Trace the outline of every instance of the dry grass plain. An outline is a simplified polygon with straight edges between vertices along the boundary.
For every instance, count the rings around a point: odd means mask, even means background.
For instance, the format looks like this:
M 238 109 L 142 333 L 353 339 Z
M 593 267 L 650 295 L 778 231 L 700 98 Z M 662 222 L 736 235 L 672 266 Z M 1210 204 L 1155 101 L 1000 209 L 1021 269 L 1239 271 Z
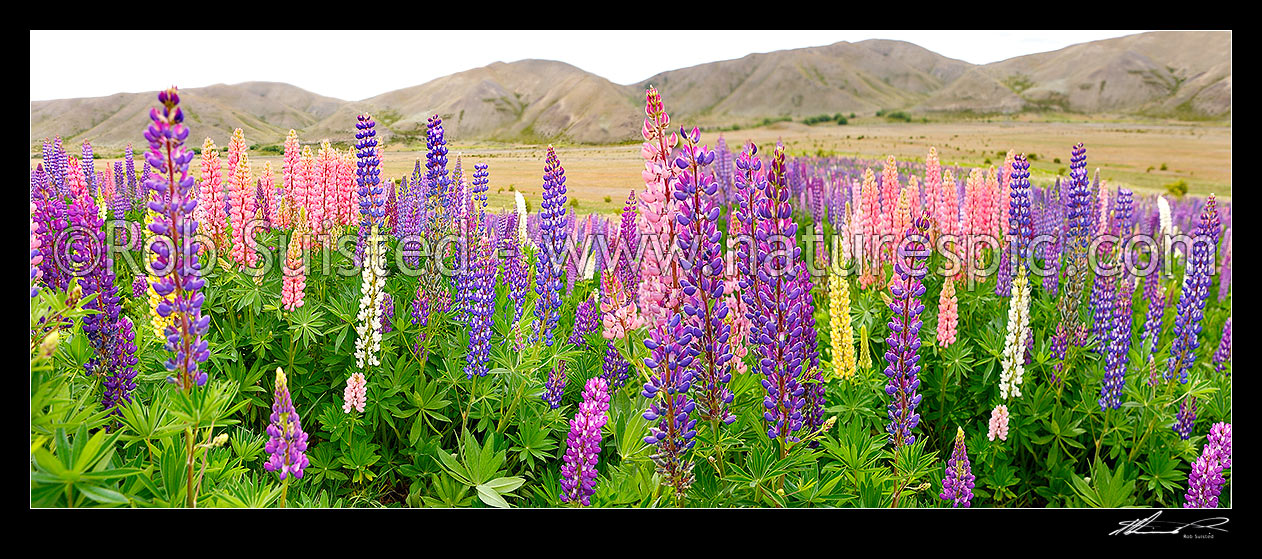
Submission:
M 1071 145 L 1081 140 L 1087 146 L 1089 171 L 1100 169 L 1102 179 L 1142 191 L 1163 193 L 1165 184 L 1184 179 L 1193 195 L 1213 193 L 1228 200 L 1231 196 L 1231 125 L 1181 123 L 964 121 L 960 122 L 823 124 L 812 126 L 788 121 L 757 128 L 721 132 L 734 152 L 746 141 L 756 142 L 762 154 L 769 154 L 779 138 L 792 155 L 841 155 L 877 159 L 893 154 L 899 160 L 922 161 L 931 145 L 936 147 L 943 163 L 969 167 L 1001 163 L 1008 148 L 1038 156 L 1032 163 L 1033 181 L 1040 186 L 1051 183 L 1057 173 L 1067 173 Z M 619 212 L 630 190 L 642 188 L 639 144 L 601 146 L 565 145 L 557 148 L 566 173 L 569 198 L 579 200 L 579 212 Z M 488 163 L 491 182 L 489 205 L 496 210 L 512 208 L 514 190 L 522 192 L 536 211 L 539 203 L 546 146 L 455 142 L 449 145 L 449 169 L 460 154 L 467 174 L 478 161 Z M 410 174 L 417 158 L 424 162 L 425 152 L 387 145 L 383 155 L 383 173 L 394 179 Z M 279 178 L 281 156 L 250 155 L 255 176 L 268 160 Z M 713 147 L 720 132 L 702 132 L 703 141 Z M 219 146 L 227 145 L 227 138 L 213 138 Z

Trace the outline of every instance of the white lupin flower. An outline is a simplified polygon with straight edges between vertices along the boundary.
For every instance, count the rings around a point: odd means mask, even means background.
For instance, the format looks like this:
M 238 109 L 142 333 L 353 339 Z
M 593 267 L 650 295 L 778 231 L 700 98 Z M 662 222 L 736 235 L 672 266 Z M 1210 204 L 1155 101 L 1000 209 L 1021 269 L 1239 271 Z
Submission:
M 527 212 L 524 198 L 520 191 L 514 191 L 517 217 L 518 237 L 523 246 L 533 246 L 528 234 L 527 223 Z
M 375 225 L 367 239 L 368 245 L 363 264 L 360 305 L 355 330 L 357 335 L 355 356 L 358 368 L 364 369 L 366 365 L 373 366 L 381 365 L 379 357 L 382 325 L 382 302 L 384 298 L 385 278 L 384 270 L 379 267 L 383 261 L 384 245 L 380 241 L 377 229 Z
M 1000 377 L 1000 397 L 1006 401 L 1010 396 L 1014 398 L 1021 396 L 1020 386 L 1023 382 L 1024 366 L 1024 354 L 1029 334 L 1029 322 L 1030 287 L 1025 268 L 1021 267 L 1017 276 L 1013 283 L 1013 294 L 1010 301 L 1008 328 L 1001 362 L 1002 370 Z

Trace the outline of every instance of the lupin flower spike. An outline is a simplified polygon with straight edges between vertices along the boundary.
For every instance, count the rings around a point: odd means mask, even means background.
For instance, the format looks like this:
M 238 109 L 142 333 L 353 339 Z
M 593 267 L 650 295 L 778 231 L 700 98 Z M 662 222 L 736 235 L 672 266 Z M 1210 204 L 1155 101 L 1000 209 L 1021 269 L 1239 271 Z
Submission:
M 284 480 L 290 476 L 301 480 L 305 468 L 310 464 L 305 452 L 308 442 L 308 435 L 302 429 L 299 415 L 293 405 L 287 383 L 286 376 L 278 366 L 276 373 L 274 400 L 268 428 L 269 441 L 264 449 L 271 455 L 263 467 L 268 471 L 278 472 L 279 479 Z
M 597 468 L 601 437 L 601 430 L 607 421 L 607 413 L 610 400 L 609 387 L 605 379 L 598 376 L 588 380 L 583 393 L 583 402 L 572 420 L 561 471 L 561 498 L 563 502 L 577 501 L 583 506 L 590 506 L 590 497 L 595 494 L 595 484 L 598 472 Z

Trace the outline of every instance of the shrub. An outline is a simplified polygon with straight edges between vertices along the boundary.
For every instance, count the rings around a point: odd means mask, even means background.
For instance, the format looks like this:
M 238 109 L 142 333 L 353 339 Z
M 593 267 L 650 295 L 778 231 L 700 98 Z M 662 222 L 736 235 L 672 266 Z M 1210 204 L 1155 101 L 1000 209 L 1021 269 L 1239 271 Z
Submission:
M 1188 186 L 1185 180 L 1181 179 L 1174 182 L 1166 184 L 1165 188 L 1167 192 L 1177 197 L 1181 197 L 1187 194 L 1188 190 Z

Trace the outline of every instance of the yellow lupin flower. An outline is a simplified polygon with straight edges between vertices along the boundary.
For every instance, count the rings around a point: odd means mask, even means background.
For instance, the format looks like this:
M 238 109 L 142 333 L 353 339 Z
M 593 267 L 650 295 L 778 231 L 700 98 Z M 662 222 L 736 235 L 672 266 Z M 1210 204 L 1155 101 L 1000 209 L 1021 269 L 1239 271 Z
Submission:
M 872 365 L 872 361 L 870 355 L 870 350 L 866 325 L 861 325 L 860 330 L 860 354 L 858 360 L 858 368 L 864 371 L 868 371 Z
M 850 308 L 848 278 L 839 274 L 834 273 L 828 275 L 829 292 L 830 338 L 832 342 L 834 377 L 841 379 L 849 379 L 854 377 L 856 367 L 849 307 Z

